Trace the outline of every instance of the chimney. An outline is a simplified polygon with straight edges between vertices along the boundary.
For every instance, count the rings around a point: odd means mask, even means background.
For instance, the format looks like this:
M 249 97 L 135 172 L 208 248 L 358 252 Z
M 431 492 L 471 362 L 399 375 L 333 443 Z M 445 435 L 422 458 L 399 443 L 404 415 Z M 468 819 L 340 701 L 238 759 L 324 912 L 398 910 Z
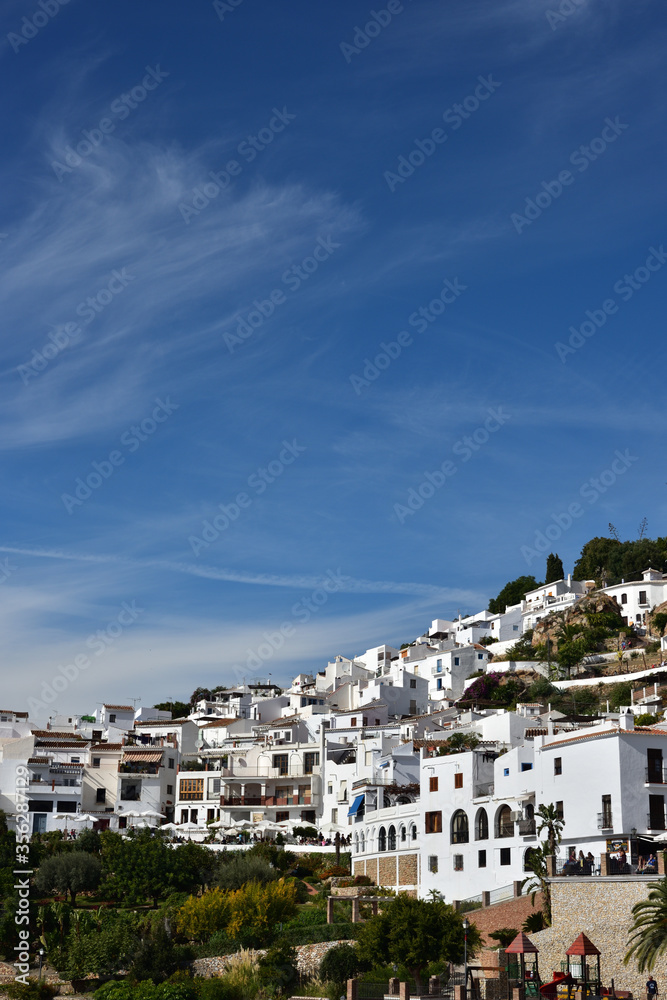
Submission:
M 571 586 L 571 573 L 568 573 L 567 578 L 567 585 L 569 589 Z
M 619 717 L 619 729 L 623 731 L 634 731 L 634 715 L 629 708 L 625 713 L 621 713 Z

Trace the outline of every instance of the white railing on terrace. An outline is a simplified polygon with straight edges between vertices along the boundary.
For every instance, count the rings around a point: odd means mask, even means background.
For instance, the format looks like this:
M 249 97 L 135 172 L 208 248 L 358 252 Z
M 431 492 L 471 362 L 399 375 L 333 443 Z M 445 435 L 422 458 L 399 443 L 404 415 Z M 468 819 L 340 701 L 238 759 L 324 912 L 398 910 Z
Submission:
M 232 778 L 239 780 L 246 778 L 260 778 L 277 779 L 295 777 L 310 777 L 321 774 L 321 765 L 314 765 L 312 769 L 305 769 L 303 764 L 295 765 L 283 769 L 271 766 L 253 767 L 237 766 L 225 767 L 221 768 L 221 778 Z
M 491 904 L 500 902 L 514 898 L 514 884 L 495 888 L 489 891 L 489 899 Z M 460 900 L 461 903 L 481 903 L 484 895 L 480 893 Z
M 491 890 L 489 896 L 491 904 L 514 898 L 514 884 L 496 888 Z

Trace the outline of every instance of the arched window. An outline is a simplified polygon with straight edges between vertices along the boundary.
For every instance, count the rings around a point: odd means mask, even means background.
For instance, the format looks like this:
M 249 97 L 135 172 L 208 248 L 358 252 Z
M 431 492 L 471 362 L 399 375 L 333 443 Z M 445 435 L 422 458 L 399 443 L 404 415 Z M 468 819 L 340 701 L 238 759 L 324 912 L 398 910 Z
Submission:
M 396 831 L 395 826 L 391 825 L 388 831 L 388 850 L 392 851 L 396 851 Z
M 469 838 L 468 821 L 466 813 L 462 810 L 458 810 L 452 815 L 451 826 L 451 843 L 456 844 L 468 843 Z
M 411 834 L 411 840 L 414 841 L 417 839 L 417 828 L 415 824 L 413 823 L 410 828 Z
M 360 834 L 359 843 L 359 849 L 360 853 L 364 853 L 365 847 L 364 835 L 363 832 Z
M 382 852 L 386 851 L 387 844 L 386 831 L 384 827 L 380 827 L 378 834 L 378 851 Z
M 399 841 L 402 847 L 406 844 L 407 840 L 407 833 L 405 825 L 401 824 L 399 828 Z
M 530 865 L 530 860 L 533 855 L 539 855 L 540 851 L 532 847 L 528 847 L 524 855 L 523 872 L 532 872 L 532 869 Z
M 355 831 L 354 840 L 354 853 L 359 853 L 359 837 L 357 833 Z
M 500 838 L 514 837 L 514 823 L 511 817 L 511 811 L 508 805 L 503 805 L 498 811 L 496 819 L 496 836 Z
M 477 813 L 475 823 L 475 840 L 484 840 L 488 839 L 489 835 L 488 818 L 486 810 L 484 808 L 480 808 Z

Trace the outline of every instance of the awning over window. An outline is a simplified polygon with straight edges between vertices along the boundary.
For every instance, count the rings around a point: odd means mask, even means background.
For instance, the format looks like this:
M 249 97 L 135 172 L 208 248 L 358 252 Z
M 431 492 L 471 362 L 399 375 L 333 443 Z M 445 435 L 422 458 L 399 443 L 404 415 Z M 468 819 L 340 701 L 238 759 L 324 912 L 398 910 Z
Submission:
M 348 812 L 348 816 L 352 816 L 356 815 L 359 809 L 364 801 L 364 795 L 362 794 L 357 796 L 356 796 Z

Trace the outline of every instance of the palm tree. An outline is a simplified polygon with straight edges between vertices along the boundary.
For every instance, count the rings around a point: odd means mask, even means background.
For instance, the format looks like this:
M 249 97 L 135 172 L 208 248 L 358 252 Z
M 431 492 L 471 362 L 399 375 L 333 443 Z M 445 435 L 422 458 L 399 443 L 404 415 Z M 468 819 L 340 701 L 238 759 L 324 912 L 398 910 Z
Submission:
M 542 910 L 546 924 L 551 925 L 551 899 L 550 884 L 548 880 L 547 858 L 551 853 L 548 842 L 544 842 L 528 853 L 525 860 L 525 866 L 531 871 L 531 875 L 524 879 L 522 885 L 522 892 L 524 889 L 531 894 L 531 902 L 534 907 L 536 894 L 541 891 L 543 900 Z
M 546 830 L 547 838 L 548 853 L 554 855 L 558 853 L 558 846 L 561 842 L 564 823 L 563 819 L 560 817 L 554 804 L 551 803 L 547 805 L 540 804 L 536 813 L 538 835 Z
M 632 909 L 634 921 L 628 943 L 629 947 L 624 959 L 625 965 L 634 957 L 640 972 L 653 967 L 657 958 L 667 950 L 667 935 L 665 931 L 667 924 L 667 877 L 659 882 L 650 883 L 648 898 L 635 904 Z

